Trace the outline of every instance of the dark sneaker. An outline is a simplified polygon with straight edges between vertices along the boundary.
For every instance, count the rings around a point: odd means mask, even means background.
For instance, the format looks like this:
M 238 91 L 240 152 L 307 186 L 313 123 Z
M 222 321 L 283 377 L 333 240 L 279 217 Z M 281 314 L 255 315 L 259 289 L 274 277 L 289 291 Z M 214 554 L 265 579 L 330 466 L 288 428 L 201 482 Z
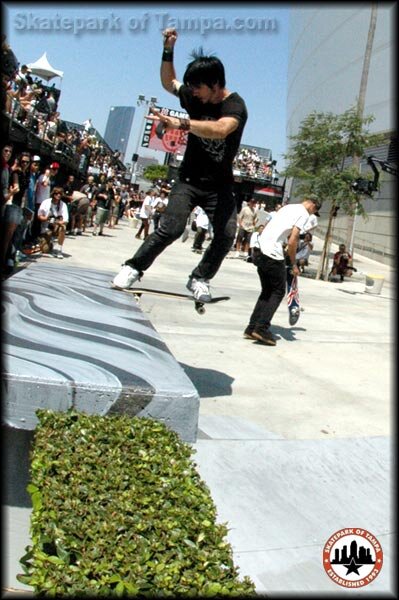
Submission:
M 259 333 L 254 331 L 252 334 L 252 338 L 257 341 L 261 342 L 263 344 L 271 346 L 276 346 L 276 341 L 275 339 L 269 331 L 267 331 L 264 333 Z
M 253 336 L 253 331 L 251 329 L 247 328 L 246 328 L 243 334 L 243 336 L 245 339 L 249 339 L 253 340 L 257 339 Z

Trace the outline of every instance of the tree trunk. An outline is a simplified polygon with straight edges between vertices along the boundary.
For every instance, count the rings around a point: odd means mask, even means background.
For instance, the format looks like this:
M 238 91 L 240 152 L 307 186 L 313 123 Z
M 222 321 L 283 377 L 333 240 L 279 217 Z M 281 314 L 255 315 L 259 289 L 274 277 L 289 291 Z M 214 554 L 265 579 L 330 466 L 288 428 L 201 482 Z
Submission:
M 329 215 L 329 219 L 322 252 L 320 259 L 318 268 L 315 279 L 318 280 L 322 279 L 325 280 L 327 279 L 328 266 L 330 249 L 331 245 L 334 221 L 336 214 L 336 206 L 334 201 L 332 203 Z
M 357 105 L 357 113 L 359 118 L 363 118 L 369 71 L 372 50 L 377 18 L 377 3 L 373 3 L 371 7 L 371 12 L 370 21 L 362 71 L 359 94 Z M 351 248 L 351 242 L 354 237 L 354 230 L 356 221 L 354 215 L 348 216 L 347 230 L 346 245 L 353 257 L 354 253 L 354 248 Z M 361 157 L 357 156 L 353 156 L 353 166 L 356 167 L 360 175 L 360 165 Z

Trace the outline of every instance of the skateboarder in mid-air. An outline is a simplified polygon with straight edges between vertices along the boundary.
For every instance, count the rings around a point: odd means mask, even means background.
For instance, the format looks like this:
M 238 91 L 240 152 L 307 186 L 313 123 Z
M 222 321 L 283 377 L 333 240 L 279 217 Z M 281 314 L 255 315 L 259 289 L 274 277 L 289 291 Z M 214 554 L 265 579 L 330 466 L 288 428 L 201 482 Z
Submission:
M 318 211 L 321 205 L 318 200 L 309 198 L 298 204 L 290 204 L 282 207 L 267 225 L 259 237 L 259 243 L 260 251 L 253 260 L 258 272 L 262 289 L 252 314 L 248 325 L 244 332 L 244 337 L 272 346 L 276 346 L 276 341 L 269 330 L 272 319 L 286 292 L 286 261 L 294 276 L 300 274 L 295 259 L 300 232 L 304 227 L 310 215 L 314 214 L 319 217 Z M 285 255 L 283 248 L 288 236 L 288 242 Z
M 204 209 L 213 228 L 214 236 L 198 264 L 189 277 L 187 287 L 192 293 L 195 300 L 202 302 L 211 302 L 209 282 L 216 274 L 234 242 L 237 222 L 236 213 L 236 204 L 233 192 L 233 176 L 232 163 L 238 149 L 247 117 L 247 111 L 243 99 L 236 93 L 226 89 L 224 66 L 218 58 L 197 53 L 186 69 L 182 83 L 177 80 L 173 62 L 173 54 L 177 33 L 175 29 L 167 29 L 163 32 L 164 44 L 161 66 L 161 81 L 164 88 L 179 98 L 181 106 L 189 113 L 189 119 L 166 116 L 156 111 L 149 118 L 164 125 L 164 130 L 178 129 L 188 131 L 188 140 L 178 179 L 170 191 L 168 206 L 162 215 L 158 229 L 148 236 L 133 257 L 127 260 L 113 280 L 113 286 L 124 289 L 131 288 L 164 249 L 183 234 L 189 214 L 197 204 Z

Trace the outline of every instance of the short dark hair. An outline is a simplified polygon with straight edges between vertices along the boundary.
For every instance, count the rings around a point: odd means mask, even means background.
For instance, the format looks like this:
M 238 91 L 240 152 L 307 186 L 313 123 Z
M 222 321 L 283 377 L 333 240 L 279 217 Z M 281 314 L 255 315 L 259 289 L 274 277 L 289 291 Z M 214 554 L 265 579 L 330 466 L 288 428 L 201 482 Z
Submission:
M 218 84 L 222 87 L 225 87 L 226 83 L 225 76 L 225 72 L 223 64 L 217 57 L 211 55 L 207 56 L 204 55 L 202 48 L 200 48 L 192 53 L 194 60 L 189 63 L 184 74 L 183 79 L 184 84 L 188 86 L 189 85 L 197 86 L 204 84 L 211 88 L 214 84 Z

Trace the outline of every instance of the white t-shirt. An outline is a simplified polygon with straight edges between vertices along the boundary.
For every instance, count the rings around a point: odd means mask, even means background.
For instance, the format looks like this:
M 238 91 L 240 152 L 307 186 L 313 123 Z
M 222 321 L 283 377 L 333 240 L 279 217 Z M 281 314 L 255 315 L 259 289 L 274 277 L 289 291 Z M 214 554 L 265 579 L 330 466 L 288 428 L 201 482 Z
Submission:
M 41 174 L 38 179 L 36 184 L 35 203 L 40 204 L 45 200 L 49 198 L 51 193 L 50 178 L 44 174 Z
M 152 201 L 152 207 L 155 212 L 158 205 L 158 208 L 163 206 L 166 207 L 168 203 L 168 197 L 161 198 L 163 197 L 159 196 L 156 196 Z
M 195 216 L 195 220 L 197 227 L 201 227 L 203 229 L 208 229 L 209 225 L 209 219 L 205 211 L 200 207 L 196 207 L 194 211 Z
M 140 218 L 148 218 L 151 216 L 152 212 L 152 208 L 153 200 L 152 196 L 148 195 L 146 195 L 144 200 L 141 206 L 140 212 L 139 214 Z
M 47 217 L 50 215 L 56 217 L 61 216 L 64 223 L 68 223 L 69 215 L 67 205 L 61 200 L 58 205 L 53 204 L 51 197 L 42 202 L 40 206 L 38 211 L 38 215 Z M 42 233 L 46 231 L 48 227 L 48 222 L 44 221 L 45 222 L 41 222 L 41 231 Z
M 259 239 L 260 235 L 258 231 L 254 231 L 256 232 L 253 232 L 250 238 L 249 248 L 251 249 L 255 247 L 255 248 L 259 248 Z
M 284 260 L 283 245 L 286 241 L 289 234 L 294 226 L 301 230 L 303 229 L 309 217 L 309 213 L 302 204 L 294 204 L 284 206 L 275 214 L 259 237 L 259 242 L 262 253 L 276 260 Z
M 317 215 L 310 215 L 308 220 L 303 230 L 301 233 L 310 231 L 316 228 L 318 224 L 318 220 L 316 216 Z

